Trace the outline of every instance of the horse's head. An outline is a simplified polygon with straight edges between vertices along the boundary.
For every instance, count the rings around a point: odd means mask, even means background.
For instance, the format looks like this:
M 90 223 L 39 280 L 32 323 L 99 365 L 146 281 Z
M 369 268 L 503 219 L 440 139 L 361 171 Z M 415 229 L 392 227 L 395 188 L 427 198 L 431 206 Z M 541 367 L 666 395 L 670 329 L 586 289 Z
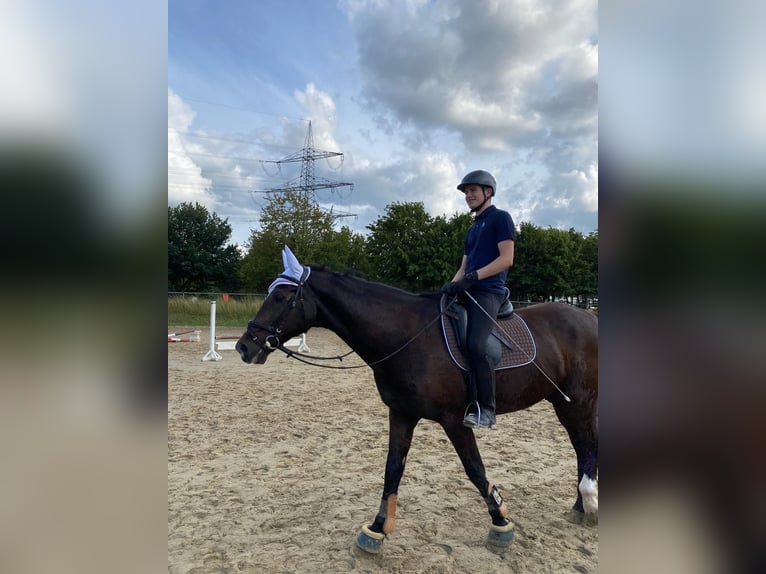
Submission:
M 244 362 L 248 363 L 263 364 L 270 353 L 283 347 L 284 342 L 297 335 L 304 333 L 312 326 L 316 316 L 316 306 L 308 299 L 305 287 L 310 275 L 310 268 L 300 265 L 289 250 L 285 248 L 287 254 L 283 253 L 285 261 L 285 273 L 281 274 L 270 286 L 268 295 L 254 319 L 249 322 L 246 331 L 238 341 L 235 347 Z

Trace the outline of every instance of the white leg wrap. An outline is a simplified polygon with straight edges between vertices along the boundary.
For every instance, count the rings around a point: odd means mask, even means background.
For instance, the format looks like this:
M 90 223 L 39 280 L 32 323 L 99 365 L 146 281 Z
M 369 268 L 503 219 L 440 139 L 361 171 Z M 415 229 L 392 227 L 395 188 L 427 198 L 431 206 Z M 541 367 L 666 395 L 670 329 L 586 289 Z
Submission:
M 597 481 L 592 479 L 585 473 L 579 485 L 579 491 L 582 495 L 583 507 L 586 514 L 598 514 L 598 485 Z

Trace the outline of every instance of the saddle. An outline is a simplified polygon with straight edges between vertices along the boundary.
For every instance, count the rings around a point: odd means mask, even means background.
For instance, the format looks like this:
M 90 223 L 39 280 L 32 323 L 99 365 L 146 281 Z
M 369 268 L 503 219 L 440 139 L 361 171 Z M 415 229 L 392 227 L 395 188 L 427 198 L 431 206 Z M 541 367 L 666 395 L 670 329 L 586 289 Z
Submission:
M 498 312 L 497 321 L 499 327 L 495 326 L 489 337 L 486 348 L 488 355 L 495 365 L 495 370 L 499 370 L 521 366 L 531 363 L 536 355 L 536 345 L 527 325 L 522 318 L 515 313 L 507 295 Z M 453 361 L 463 371 L 469 371 L 466 349 L 467 323 L 467 311 L 465 305 L 459 301 L 450 302 L 446 296 L 442 296 L 440 306 L 442 313 L 442 331 L 446 347 Z

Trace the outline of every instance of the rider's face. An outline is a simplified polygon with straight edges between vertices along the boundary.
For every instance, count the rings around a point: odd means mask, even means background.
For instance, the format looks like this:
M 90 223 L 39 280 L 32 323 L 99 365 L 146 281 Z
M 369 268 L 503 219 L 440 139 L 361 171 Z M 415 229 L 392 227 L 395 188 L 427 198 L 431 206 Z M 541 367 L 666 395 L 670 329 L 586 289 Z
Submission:
M 485 197 L 484 191 L 482 186 L 473 184 L 465 187 L 464 192 L 465 196 L 465 200 L 469 208 L 473 210 L 479 206 L 484 201 Z

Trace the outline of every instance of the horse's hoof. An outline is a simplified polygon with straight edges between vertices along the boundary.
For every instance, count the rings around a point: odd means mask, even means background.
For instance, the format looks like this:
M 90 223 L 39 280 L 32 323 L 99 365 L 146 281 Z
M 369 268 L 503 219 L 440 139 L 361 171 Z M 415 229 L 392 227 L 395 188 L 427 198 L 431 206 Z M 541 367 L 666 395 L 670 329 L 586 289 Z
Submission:
M 598 526 L 598 514 L 581 512 L 575 509 L 570 509 L 565 515 L 566 520 L 574 524 L 587 526 L 590 527 Z
M 377 554 L 380 552 L 385 535 L 384 534 L 375 532 L 371 530 L 365 525 L 363 525 L 360 532 L 355 541 L 357 546 L 364 551 L 371 554 Z
M 500 526 L 492 525 L 487 536 L 486 545 L 489 550 L 497 554 L 503 555 L 509 547 L 515 538 L 514 531 L 513 533 L 514 524 L 510 521 L 506 526 Z

